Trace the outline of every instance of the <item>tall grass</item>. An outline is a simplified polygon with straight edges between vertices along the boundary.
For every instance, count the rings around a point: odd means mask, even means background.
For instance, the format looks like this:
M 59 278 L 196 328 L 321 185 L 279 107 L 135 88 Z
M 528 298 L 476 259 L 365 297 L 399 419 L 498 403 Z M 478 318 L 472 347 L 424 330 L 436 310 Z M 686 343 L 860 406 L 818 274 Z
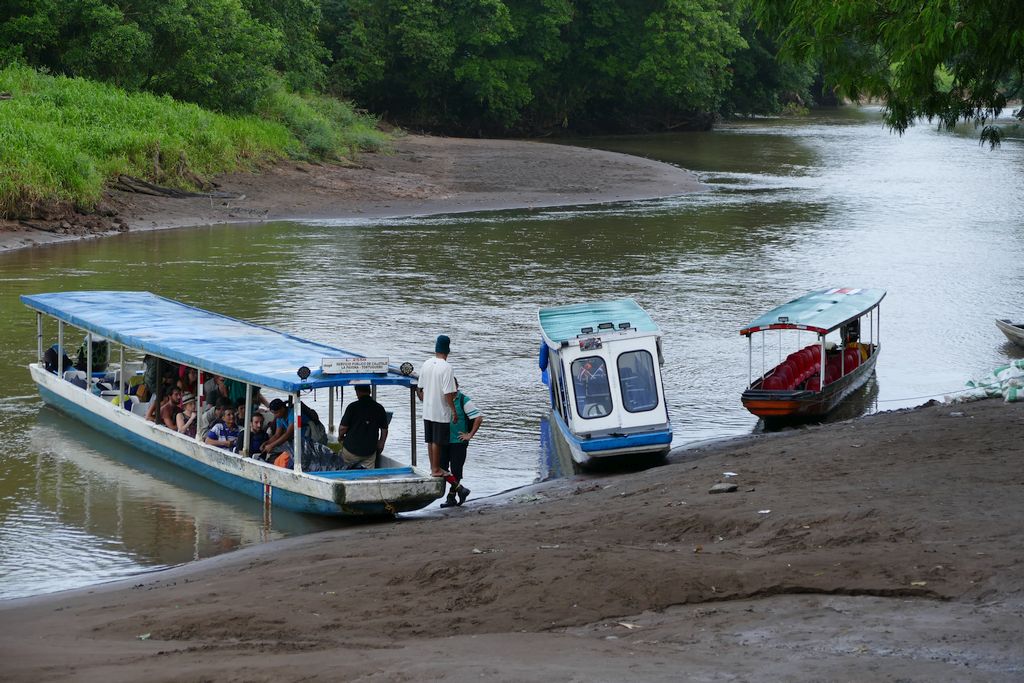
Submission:
M 299 95 L 285 91 L 283 87 L 277 87 L 268 92 L 258 104 L 257 110 L 262 118 L 280 123 L 289 129 L 302 144 L 303 150 L 292 156 L 326 159 L 350 157 L 361 151 L 379 150 L 385 145 L 387 137 L 375 128 L 376 120 L 366 115 L 356 113 L 349 104 L 333 98 L 316 94 Z
M 100 199 L 105 181 L 122 174 L 140 177 L 166 185 L 191 188 L 190 172 L 205 178 L 224 171 L 251 170 L 279 158 L 330 159 L 351 156 L 361 149 L 377 149 L 387 138 L 373 128 L 373 119 L 355 113 L 347 104 L 326 98 L 309 98 L 277 90 L 267 96 L 260 110 L 263 117 L 222 115 L 164 97 L 143 93 L 129 93 L 112 86 L 82 79 L 46 75 L 25 66 L 13 65 L 0 69 L 0 92 L 11 92 L 12 100 L 0 100 L 0 217 L 18 216 L 35 203 L 66 200 L 89 208 Z M 153 161 L 158 149 L 160 154 L 159 173 Z

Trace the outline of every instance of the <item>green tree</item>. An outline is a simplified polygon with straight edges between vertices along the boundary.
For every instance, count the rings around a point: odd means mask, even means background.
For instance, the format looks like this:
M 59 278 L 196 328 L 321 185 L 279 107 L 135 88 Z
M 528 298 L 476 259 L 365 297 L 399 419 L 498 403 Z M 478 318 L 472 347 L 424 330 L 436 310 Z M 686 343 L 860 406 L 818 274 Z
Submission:
M 127 89 L 143 89 L 226 111 L 252 111 L 263 92 L 276 78 L 275 66 L 281 69 L 294 88 L 311 88 L 322 81 L 326 54 L 315 36 L 319 18 L 317 0 L 137 0 L 10 0 L 0 6 L 0 56 L 4 62 L 15 59 L 59 73 L 111 82 Z
M 824 4 L 815 0 L 754 0 L 764 27 L 779 38 L 785 56 L 800 63 L 812 58 L 821 60 L 826 80 L 842 96 L 857 100 L 867 95 L 884 99 L 886 124 L 901 133 L 919 119 L 937 120 L 940 127 L 951 128 L 961 121 L 973 121 L 982 127 L 982 140 L 997 145 L 1001 133 L 989 122 L 1001 113 L 1010 99 L 1020 96 L 1024 78 L 1024 4 L 1018 0 L 846 0 Z
M 582 129 L 672 127 L 717 110 L 730 83 L 729 56 L 745 45 L 732 17 L 732 0 L 325 0 L 322 37 L 332 52 L 331 88 L 356 98 L 359 102 L 409 124 L 496 131 L 545 129 L 560 125 Z
M 747 46 L 733 53 L 731 60 L 732 82 L 720 111 L 726 115 L 738 115 L 771 114 L 780 112 L 785 105 L 791 104 L 807 106 L 822 104 L 819 93 L 814 92 L 814 84 L 818 66 L 812 62 L 801 63 L 777 59 L 778 46 L 771 37 L 759 28 L 754 17 L 748 14 L 740 20 L 739 28 Z
M 320 0 L 245 0 L 244 4 L 253 18 L 278 32 L 283 38 L 282 44 L 273 57 L 273 67 L 283 75 L 288 86 L 294 91 L 305 92 L 321 89 L 325 84 L 327 68 L 330 55 L 320 40 L 319 35 L 322 13 Z

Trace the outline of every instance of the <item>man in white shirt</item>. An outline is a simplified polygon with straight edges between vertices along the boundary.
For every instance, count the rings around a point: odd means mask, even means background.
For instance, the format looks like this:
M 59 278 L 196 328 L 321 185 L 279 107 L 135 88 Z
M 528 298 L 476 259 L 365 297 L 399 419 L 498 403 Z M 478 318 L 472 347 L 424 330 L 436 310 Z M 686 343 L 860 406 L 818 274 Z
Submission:
M 447 358 L 450 352 L 450 337 L 440 334 L 435 341 L 435 355 L 424 362 L 419 371 L 417 394 L 423 405 L 424 439 L 427 444 L 432 476 L 443 477 L 458 490 L 463 489 L 456 478 L 440 467 L 440 455 L 441 445 L 449 443 L 450 433 L 450 425 L 457 420 L 454 402 L 457 391 L 453 369 Z M 465 489 L 464 496 L 469 494 L 469 490 Z

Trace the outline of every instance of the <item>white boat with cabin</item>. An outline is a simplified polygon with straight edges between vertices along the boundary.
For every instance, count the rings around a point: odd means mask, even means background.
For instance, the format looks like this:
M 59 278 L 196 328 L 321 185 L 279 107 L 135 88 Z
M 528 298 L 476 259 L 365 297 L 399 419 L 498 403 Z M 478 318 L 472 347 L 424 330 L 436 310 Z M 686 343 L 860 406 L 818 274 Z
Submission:
M 596 459 L 664 456 L 671 449 L 672 431 L 665 399 L 661 368 L 663 361 L 660 329 L 633 298 L 541 308 L 538 315 L 542 338 L 539 363 L 544 381 L 548 386 L 552 413 L 551 421 L 563 443 L 567 445 L 573 461 L 581 465 L 592 464 Z
M 220 484 L 272 505 L 300 512 L 333 516 L 389 515 L 422 508 L 443 495 L 445 481 L 416 466 L 416 382 L 410 363 L 396 369 L 387 358 L 369 358 L 187 305 L 146 292 L 120 291 L 86 291 L 23 295 L 20 300 L 37 314 L 37 362 L 28 366 L 44 402 L 104 433 Z M 131 410 L 128 393 L 131 376 L 142 373 L 140 364 L 125 364 L 126 349 L 199 370 L 196 397 L 202 397 L 202 375 L 218 375 L 245 384 L 246 415 L 251 414 L 256 387 L 289 395 L 297 417 L 291 470 L 204 443 L 200 432 L 193 438 L 145 419 L 139 403 Z M 303 472 L 302 394 L 319 389 L 328 391 L 332 415 L 336 391 L 342 387 L 361 384 L 375 387 L 400 387 L 408 392 L 412 433 L 409 465 L 382 454 L 375 469 Z M 58 352 L 56 372 L 47 371 L 44 362 L 44 318 L 57 319 L 57 348 L 63 351 L 66 326 L 85 331 L 87 360 L 85 388 L 65 379 L 64 354 Z M 101 373 L 93 373 L 92 340 L 99 335 L 109 340 L 111 351 L 119 344 L 118 360 Z M 100 378 L 112 379 L 116 390 L 98 391 Z M 243 438 L 246 451 L 252 434 L 247 420 Z

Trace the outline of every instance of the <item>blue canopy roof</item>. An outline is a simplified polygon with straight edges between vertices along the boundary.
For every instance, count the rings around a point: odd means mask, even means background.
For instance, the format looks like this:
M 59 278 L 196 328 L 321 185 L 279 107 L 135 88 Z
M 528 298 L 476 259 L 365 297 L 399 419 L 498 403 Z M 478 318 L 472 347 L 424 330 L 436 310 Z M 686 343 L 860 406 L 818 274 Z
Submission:
M 744 335 L 771 329 L 807 329 L 823 335 L 862 315 L 879 304 L 886 294 L 886 290 L 878 289 L 844 288 L 828 288 L 813 291 L 778 307 L 761 316 L 739 332 Z
M 618 300 L 567 305 L 540 309 L 538 316 L 543 335 L 548 342 L 556 346 L 578 337 L 584 328 L 592 328 L 593 333 L 600 334 L 599 325 L 609 323 L 617 330 L 620 324 L 627 323 L 637 331 L 660 335 L 660 330 L 643 308 L 632 298 Z
M 193 307 L 147 292 L 125 291 L 80 291 L 74 292 L 21 295 L 22 302 L 31 308 L 111 340 L 173 362 L 181 363 L 215 374 L 264 387 L 293 392 L 303 389 L 364 383 L 415 386 L 415 379 L 392 370 L 385 374 L 355 375 L 324 375 L 320 369 L 324 357 L 362 357 L 351 352 L 299 338 L 264 327 Z M 311 374 L 305 382 L 298 377 L 297 370 L 303 366 L 310 368 Z

